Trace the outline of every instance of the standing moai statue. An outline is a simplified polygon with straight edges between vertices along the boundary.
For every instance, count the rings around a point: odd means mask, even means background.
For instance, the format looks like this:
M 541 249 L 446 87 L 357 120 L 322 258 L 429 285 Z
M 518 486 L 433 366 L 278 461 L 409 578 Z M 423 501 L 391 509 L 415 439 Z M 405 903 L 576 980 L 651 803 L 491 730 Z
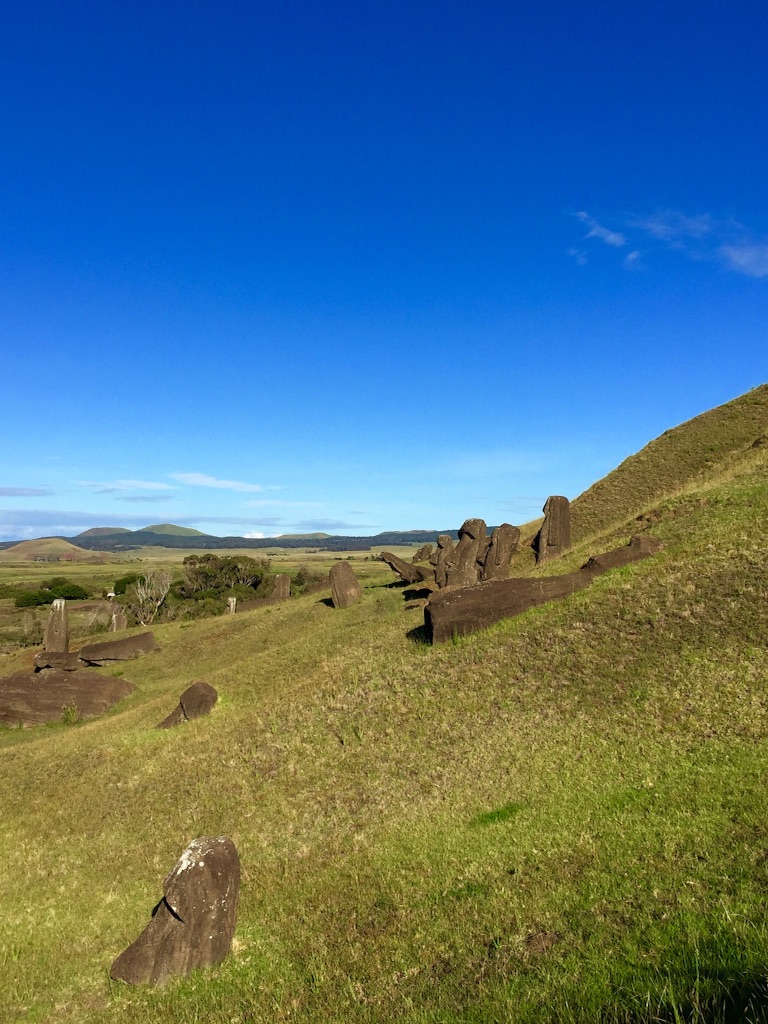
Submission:
M 459 540 L 457 545 L 450 556 L 446 561 L 447 577 L 446 585 L 471 586 L 479 582 L 480 574 L 479 557 L 484 558 L 488 547 L 488 539 L 486 535 L 486 525 L 483 519 L 467 519 L 459 530 Z
M 412 561 L 413 564 L 430 561 L 433 549 L 431 544 L 426 543 L 420 547 L 413 556 Z
M 437 540 L 437 547 L 435 552 L 430 558 L 429 562 L 435 566 L 435 581 L 439 589 L 446 586 L 447 574 L 447 562 L 452 556 L 454 549 L 453 539 L 449 535 L 440 535 Z
M 68 653 L 68 617 L 65 599 L 58 598 L 53 601 L 45 633 L 44 644 L 46 653 Z
M 121 608 L 113 611 L 111 618 L 111 631 L 121 631 L 127 629 L 128 623 L 126 611 Z
M 544 522 L 535 540 L 536 559 L 537 563 L 542 563 L 550 558 L 559 556 L 570 547 L 570 508 L 568 499 L 563 496 L 549 496 L 543 509 L 545 515 Z
M 362 595 L 362 589 L 352 568 L 347 561 L 341 561 L 334 564 L 330 571 L 330 577 L 333 607 L 338 608 L 346 608 L 357 602 Z
M 510 560 L 513 553 L 517 550 L 520 534 L 520 529 L 507 523 L 505 523 L 494 529 L 490 543 L 483 565 L 481 576 L 482 581 L 493 579 L 506 579 L 508 575 Z
M 274 589 L 271 596 L 273 600 L 281 601 L 290 598 L 290 594 L 291 578 L 289 574 L 279 574 L 275 576 Z
M 227 600 L 227 610 L 228 614 L 233 615 L 236 613 L 237 603 L 237 596 L 230 596 Z

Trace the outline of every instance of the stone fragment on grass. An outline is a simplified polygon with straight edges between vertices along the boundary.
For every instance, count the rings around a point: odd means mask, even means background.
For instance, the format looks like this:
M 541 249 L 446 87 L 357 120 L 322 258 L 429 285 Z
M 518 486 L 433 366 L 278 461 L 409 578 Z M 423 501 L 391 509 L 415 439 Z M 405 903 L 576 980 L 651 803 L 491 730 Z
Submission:
M 62 722 L 65 709 L 71 709 L 78 719 L 87 719 L 99 716 L 114 704 L 133 691 L 133 685 L 123 679 L 107 676 L 94 672 L 49 669 L 43 672 L 19 673 L 0 680 L 0 724 L 13 727 Z
M 176 708 L 162 722 L 158 724 L 157 728 L 169 728 L 198 717 L 208 715 L 217 702 L 218 696 L 216 689 L 206 682 L 199 680 L 190 685 L 182 694 Z
M 240 879 L 240 862 L 234 843 L 227 836 L 197 838 L 190 843 L 163 884 L 163 897 L 152 912 L 152 918 L 142 933 L 111 965 L 111 978 L 133 984 L 163 985 L 174 977 L 183 976 L 195 969 L 220 964 L 230 951 L 235 930 Z
M 55 669 L 61 671 L 75 671 L 83 667 L 82 663 L 77 652 L 69 652 L 51 653 L 44 651 L 35 655 L 34 661 L 36 672 L 48 669 Z
M 362 597 L 362 588 L 351 566 L 345 561 L 341 561 L 334 564 L 330 571 L 330 577 L 332 601 L 335 608 L 346 608 L 356 603 Z

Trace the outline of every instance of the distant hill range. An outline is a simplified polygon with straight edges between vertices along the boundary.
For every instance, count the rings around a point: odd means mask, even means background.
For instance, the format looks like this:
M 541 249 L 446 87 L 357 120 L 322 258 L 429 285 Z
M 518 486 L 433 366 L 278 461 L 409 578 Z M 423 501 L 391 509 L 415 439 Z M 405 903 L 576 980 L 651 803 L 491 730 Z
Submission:
M 378 550 L 391 546 L 428 543 L 434 543 L 439 533 L 447 533 L 457 540 L 458 530 L 434 530 L 392 531 L 366 537 L 332 536 L 322 533 L 286 535 L 267 538 L 245 538 L 241 536 L 218 537 L 169 524 L 132 531 L 122 528 L 93 528 L 66 540 L 83 549 L 114 553 L 130 551 L 142 547 L 158 547 L 209 550 L 230 549 L 301 548 L 311 547 L 320 550 L 366 551 L 374 548 Z

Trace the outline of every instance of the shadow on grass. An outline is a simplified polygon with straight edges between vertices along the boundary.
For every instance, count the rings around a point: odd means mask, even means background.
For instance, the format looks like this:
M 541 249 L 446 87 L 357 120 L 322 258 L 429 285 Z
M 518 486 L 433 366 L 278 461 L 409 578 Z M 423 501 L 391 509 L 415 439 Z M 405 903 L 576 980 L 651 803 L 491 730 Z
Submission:
M 430 646 L 429 638 L 424 623 L 406 632 L 406 637 L 412 642 L 419 645 L 425 645 Z

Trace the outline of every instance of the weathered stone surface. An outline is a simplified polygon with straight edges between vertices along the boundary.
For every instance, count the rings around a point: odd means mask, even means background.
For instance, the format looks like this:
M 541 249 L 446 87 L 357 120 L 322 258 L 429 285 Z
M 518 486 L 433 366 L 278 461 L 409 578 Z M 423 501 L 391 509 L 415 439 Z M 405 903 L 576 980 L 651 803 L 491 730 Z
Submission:
M 92 718 L 103 714 L 107 709 L 133 691 L 134 686 L 125 680 L 84 671 L 62 671 L 52 669 L 44 672 L 32 673 L 18 673 L 0 681 L 0 723 L 9 726 L 31 726 L 51 722 L 61 722 L 64 714 L 64 709 L 75 709 L 82 719 Z
M 425 629 L 431 642 L 436 643 L 486 627 L 501 619 L 517 615 L 534 606 L 567 596 L 589 585 L 595 578 L 608 570 L 635 562 L 658 552 L 663 545 L 655 538 L 645 535 L 633 537 L 629 544 L 624 547 L 593 557 L 576 572 L 554 577 L 490 580 L 471 587 L 437 591 L 425 605 Z
M 87 664 L 102 666 L 115 661 L 130 660 L 155 650 L 154 634 L 150 631 L 115 640 L 86 645 L 80 649 L 79 654 L 81 661 Z
M 154 909 L 150 921 L 142 933 L 112 964 L 111 977 L 132 984 L 162 985 L 174 977 L 186 975 L 192 970 L 220 963 L 230 951 L 235 930 L 240 879 L 240 861 L 234 844 L 227 836 L 195 838 L 189 845 L 163 884 L 163 897 Z
M 127 614 L 124 609 L 118 608 L 112 612 L 111 621 L 111 631 L 122 631 L 128 628 L 128 619 Z
M 45 632 L 44 643 L 45 651 L 49 653 L 64 653 L 68 651 L 68 619 L 66 601 L 61 598 L 56 598 L 52 604 Z
M 72 652 L 50 653 L 45 651 L 36 654 L 34 659 L 35 667 L 35 671 L 39 671 L 47 669 L 56 669 L 62 671 L 74 671 L 84 668 L 77 652 Z
M 274 589 L 270 599 L 280 601 L 285 600 L 290 598 L 291 577 L 287 574 L 279 574 L 275 576 Z
M 330 579 L 333 605 L 337 608 L 346 608 L 356 603 L 362 597 L 362 589 L 352 568 L 347 561 L 341 561 L 334 564 L 330 571 Z
M 482 568 L 481 577 L 483 581 L 493 579 L 507 579 L 511 556 L 517 550 L 520 534 L 520 529 L 510 524 L 505 523 L 494 529 L 490 539 L 490 544 Z
M 412 563 L 417 563 L 426 562 L 430 560 L 433 550 L 432 544 L 424 544 L 417 550 L 412 559 Z
M 547 500 L 543 509 L 545 516 L 544 522 L 534 542 L 537 563 L 544 562 L 549 558 L 558 556 L 570 548 L 570 506 L 567 498 L 563 496 L 550 496 Z
M 432 568 L 427 565 L 418 565 L 409 563 L 390 552 L 381 552 L 380 557 L 383 561 L 387 563 L 394 572 L 401 577 L 404 582 L 409 583 L 425 582 L 434 578 L 434 574 Z
M 437 542 L 436 552 L 430 560 L 435 567 L 435 581 L 439 589 L 445 587 L 447 582 L 448 563 L 450 560 L 454 550 L 454 546 L 453 539 L 448 535 L 439 535 Z
M 237 607 L 237 596 L 232 596 L 227 599 L 227 610 L 228 614 L 233 615 L 236 613 Z
M 449 557 L 445 560 L 446 572 L 446 586 L 471 586 L 478 582 L 480 577 L 481 565 L 477 559 L 485 557 L 488 545 L 485 521 L 475 518 L 466 520 L 459 531 L 459 539 L 457 545 Z
M 182 694 L 174 711 L 158 724 L 157 728 L 169 728 L 198 717 L 208 715 L 217 702 L 218 696 L 216 689 L 206 682 L 199 680 L 190 685 Z

